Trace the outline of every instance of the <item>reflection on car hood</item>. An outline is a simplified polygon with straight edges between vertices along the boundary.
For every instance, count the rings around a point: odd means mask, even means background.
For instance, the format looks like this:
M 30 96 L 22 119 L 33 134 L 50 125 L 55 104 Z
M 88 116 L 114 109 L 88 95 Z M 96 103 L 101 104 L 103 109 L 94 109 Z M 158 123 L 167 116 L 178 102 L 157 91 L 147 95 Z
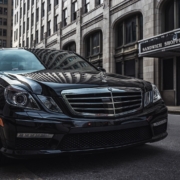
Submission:
M 105 73 L 97 71 L 91 72 L 84 72 L 72 71 L 74 72 L 66 71 L 62 72 L 57 70 L 58 71 L 41 70 L 43 71 L 38 71 L 36 72 L 18 75 L 14 74 L 11 76 L 16 77 L 17 81 L 18 80 L 25 85 L 29 87 L 36 93 L 35 90 L 40 87 L 41 87 L 42 91 L 47 87 L 56 92 L 54 93 L 59 95 L 61 91 L 65 89 L 81 88 L 86 87 L 102 87 L 106 86 L 106 87 L 110 86 L 115 87 L 137 87 L 142 89 L 146 88 L 147 90 L 151 90 L 152 87 L 150 83 L 142 80 L 129 77 L 115 74 Z

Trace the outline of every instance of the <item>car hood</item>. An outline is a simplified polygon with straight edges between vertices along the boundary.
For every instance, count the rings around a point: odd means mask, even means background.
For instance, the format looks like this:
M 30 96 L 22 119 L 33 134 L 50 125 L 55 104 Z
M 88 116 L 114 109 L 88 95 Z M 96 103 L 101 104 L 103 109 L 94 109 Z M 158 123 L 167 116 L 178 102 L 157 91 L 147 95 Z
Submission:
M 56 71 L 42 70 L 43 71 L 31 72 L 33 73 L 17 74 L 12 74 L 6 73 L 6 75 L 16 80 L 16 84 L 17 84 L 17 80 L 20 84 L 18 85 L 22 86 L 33 93 L 38 94 L 42 94 L 54 96 L 59 95 L 61 95 L 61 91 L 67 89 L 75 89 L 79 88 L 96 87 L 131 87 L 140 88 L 146 91 L 151 90 L 152 88 L 151 83 L 138 79 L 120 75 L 116 74 L 100 72 L 100 71 L 91 72 L 65 71 L 64 72 L 60 71 Z

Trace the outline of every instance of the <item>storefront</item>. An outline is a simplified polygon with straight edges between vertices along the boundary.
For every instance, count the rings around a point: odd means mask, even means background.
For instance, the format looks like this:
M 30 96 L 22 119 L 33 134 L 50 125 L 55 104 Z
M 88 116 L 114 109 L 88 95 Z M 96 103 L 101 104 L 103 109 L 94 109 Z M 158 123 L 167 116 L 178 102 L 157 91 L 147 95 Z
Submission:
M 163 34 L 139 41 L 139 57 L 150 57 L 159 58 L 159 63 L 158 74 L 160 85 L 159 90 L 160 88 L 161 94 L 162 96 L 165 101 L 166 105 L 173 106 L 180 106 L 180 29 L 177 29 Z

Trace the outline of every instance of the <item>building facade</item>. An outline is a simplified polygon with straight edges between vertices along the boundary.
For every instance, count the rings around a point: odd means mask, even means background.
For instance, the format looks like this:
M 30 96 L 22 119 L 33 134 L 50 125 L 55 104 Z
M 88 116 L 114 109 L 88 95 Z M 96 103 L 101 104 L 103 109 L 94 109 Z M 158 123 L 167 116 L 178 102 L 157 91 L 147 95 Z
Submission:
M 0 0 L 0 48 L 12 47 L 12 20 L 13 14 L 12 5 L 13 1 L 11 0 Z
M 171 53 L 171 56 L 165 57 L 161 57 L 154 55 L 139 55 L 139 44 L 138 42 L 175 29 L 180 28 L 180 0 L 58 0 L 35 0 L 14 0 L 14 6 L 13 43 L 13 47 L 50 48 L 74 51 L 80 54 L 96 66 L 102 66 L 108 72 L 117 73 L 143 79 L 152 82 L 158 86 L 167 105 L 180 105 L 180 100 L 178 103 L 178 86 L 178 73 L 177 66 L 179 57 L 177 52 Z

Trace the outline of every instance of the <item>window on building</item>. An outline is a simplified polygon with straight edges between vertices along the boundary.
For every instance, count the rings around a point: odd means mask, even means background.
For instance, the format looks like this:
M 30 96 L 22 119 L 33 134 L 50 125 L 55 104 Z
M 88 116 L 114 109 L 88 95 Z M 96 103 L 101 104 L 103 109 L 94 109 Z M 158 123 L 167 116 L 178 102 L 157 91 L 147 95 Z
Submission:
M 51 36 L 51 28 L 50 27 L 51 21 L 48 21 L 47 26 L 47 37 L 50 36 Z
M 175 81 L 173 81 L 174 77 L 173 79 L 174 75 L 173 66 L 174 66 L 173 59 L 166 59 L 164 60 L 163 61 L 163 90 L 173 90 L 174 88 L 174 84 L 173 82 Z
M 51 0 L 48 0 L 48 4 L 47 2 L 48 6 L 48 12 L 51 11 Z
M 54 6 L 58 5 L 59 4 L 59 0 L 54 0 Z
M 117 35 L 117 40 L 116 38 L 117 42 L 117 46 L 119 47 L 123 45 L 123 23 L 121 23 L 117 25 L 117 30 L 116 28 L 117 33 L 116 31 Z
M 32 5 L 34 5 L 34 0 L 32 0 Z
M 84 8 L 84 13 L 85 13 L 89 12 L 90 8 L 90 0 L 83 0 Z
M 124 61 L 124 75 L 132 77 L 135 77 L 135 60 L 128 60 Z
M 15 13 L 14 24 L 16 24 L 16 15 Z
M 139 65 L 138 72 L 138 77 L 139 79 L 143 79 L 143 58 L 140 58 L 139 60 L 138 67 Z
M 25 32 L 25 22 L 23 22 L 23 35 Z
M 8 0 L 4 0 L 4 4 L 8 4 Z
M 116 73 L 118 74 L 122 74 L 122 62 L 117 62 L 116 65 Z
M 25 45 L 25 41 L 22 42 L 22 47 L 26 46 Z
M 20 25 L 19 32 L 19 33 L 20 38 L 22 34 L 21 33 L 21 27 Z
M 40 21 L 39 20 L 39 8 L 37 8 L 36 11 L 36 22 Z
M 20 20 L 22 17 L 22 8 L 20 8 Z
M 126 44 L 133 42 L 137 41 L 136 40 L 136 18 L 132 17 L 134 18 L 131 18 L 127 20 L 125 25 L 126 33 Z
M 31 9 L 30 8 L 30 0 L 27 0 L 27 10 Z
M 41 42 L 44 38 L 44 26 L 42 26 L 41 29 Z
M 103 0 L 96 0 L 96 5 L 99 5 L 103 3 L 105 1 Z
M 77 1 L 76 1 L 72 3 L 72 21 L 75 20 L 76 20 L 77 16 Z
M 63 12 L 63 26 L 66 26 L 67 24 L 67 9 L 64 9 Z
M 95 32 L 91 34 L 86 38 L 86 43 L 85 41 L 86 47 L 86 57 L 87 57 L 99 54 L 100 52 L 101 54 L 102 48 L 102 35 L 101 31 L 96 31 L 98 32 Z
M 7 19 L 4 18 L 3 21 L 3 25 L 6 26 L 7 26 Z
M 29 47 L 29 38 L 27 36 L 26 43 L 26 47 Z
M 3 29 L 3 36 L 7 36 L 7 30 L 5 29 Z
M 2 47 L 2 40 L 0 40 L 0 47 Z
M 45 13 L 45 11 L 44 7 L 45 3 L 43 1 L 41 8 L 41 18 L 44 17 Z
M 1 17 L 0 19 L 0 25 L 4 24 L 3 23 L 3 21 Z
M 31 47 L 34 45 L 33 34 L 31 34 Z
M 3 0 L 0 0 L 0 4 L 3 4 Z
M 31 26 L 34 26 L 34 13 L 32 13 L 31 16 Z
M 58 16 L 55 16 L 54 19 L 54 32 L 57 32 L 58 30 Z
M 38 36 L 38 29 L 36 32 L 36 44 L 37 44 L 39 39 Z
M 18 18 L 19 20 L 18 15 L 18 11 L 17 13 L 17 17 L 16 15 L 17 20 L 16 20 L 18 24 Z
M 0 14 L 3 14 L 3 9 L 4 8 L 0 7 Z
M 24 3 L 23 12 L 24 16 L 26 13 L 26 3 Z
M 172 0 L 168 2 L 165 8 L 165 32 L 170 31 L 174 29 L 174 1 Z
M 0 36 L 2 36 L 2 29 L 0 29 Z
M 123 19 L 125 20 L 119 22 L 116 26 L 116 28 L 115 33 L 116 31 L 115 39 L 116 43 L 116 47 L 119 47 L 123 45 L 135 42 L 143 38 L 143 18 L 141 14 L 136 14 L 127 19 Z M 138 30 L 137 32 L 137 28 L 138 26 Z
M 8 11 L 7 8 L 4 8 L 4 15 L 7 15 Z
M 7 44 L 6 40 L 3 40 L 3 47 L 6 47 L 7 45 Z
M 75 42 L 70 42 L 72 43 L 69 43 L 63 47 L 63 50 L 68 50 L 69 51 L 76 52 L 76 46 Z
M 27 18 L 27 32 L 29 29 L 29 18 Z

